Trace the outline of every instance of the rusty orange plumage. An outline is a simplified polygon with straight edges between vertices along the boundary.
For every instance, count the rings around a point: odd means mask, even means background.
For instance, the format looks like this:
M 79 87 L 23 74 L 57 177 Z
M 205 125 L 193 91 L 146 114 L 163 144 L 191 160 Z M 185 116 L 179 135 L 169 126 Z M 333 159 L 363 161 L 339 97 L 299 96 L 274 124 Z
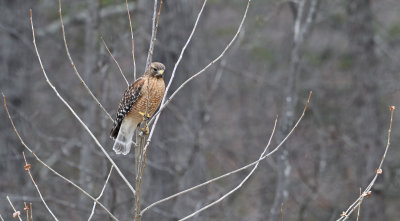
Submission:
M 143 113 L 147 112 L 149 116 L 153 115 L 159 106 L 164 95 L 165 91 L 165 85 L 163 77 L 163 73 L 166 67 L 161 63 L 157 62 L 153 62 L 145 73 L 132 84 L 129 87 L 124 93 L 119 105 L 116 119 L 115 119 L 113 128 L 111 131 L 110 135 L 115 141 L 113 149 L 116 153 L 125 155 L 129 153 L 135 129 L 143 120 Z

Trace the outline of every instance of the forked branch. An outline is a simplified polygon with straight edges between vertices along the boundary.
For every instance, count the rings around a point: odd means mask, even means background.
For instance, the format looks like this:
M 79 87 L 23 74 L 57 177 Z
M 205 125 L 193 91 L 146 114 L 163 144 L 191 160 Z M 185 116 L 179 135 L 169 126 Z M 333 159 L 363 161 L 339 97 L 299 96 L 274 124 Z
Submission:
M 107 116 L 112 122 L 113 120 L 113 118 L 111 116 L 105 109 L 96 97 L 89 88 L 79 73 L 73 61 L 69 51 L 66 39 L 66 37 L 62 15 L 61 0 L 59 0 L 59 16 L 61 24 L 63 40 L 67 55 L 72 67 L 73 67 L 74 72 L 79 79 L 82 84 L 88 92 L 93 99 L 94 99 L 97 104 L 101 109 Z
M 58 221 L 58 219 L 54 214 L 47 204 L 42 195 L 40 190 L 33 177 L 30 171 L 31 165 L 32 164 L 28 164 L 25 155 L 23 151 L 23 156 L 25 163 L 24 169 L 28 172 L 28 174 L 32 181 L 42 201 L 46 208 L 52 216 L 54 219 Z
M 258 161 L 250 172 L 237 186 L 227 193 L 223 195 L 223 196 L 216 200 L 201 208 L 197 210 L 191 214 L 179 220 L 179 221 L 183 221 L 188 219 L 209 208 L 215 205 L 223 200 L 243 186 L 243 185 L 250 177 L 255 171 L 257 168 L 260 162 L 261 161 Z M 269 147 L 273 136 L 275 132 L 277 121 L 277 117 L 275 120 L 273 129 L 267 144 L 263 151 L 260 155 L 259 159 L 261 159 L 266 152 L 268 148 Z
M 73 109 L 64 98 L 60 95 L 58 91 L 49 79 L 45 70 L 36 44 L 35 33 L 33 23 L 32 14 L 32 10 L 30 10 L 30 17 L 32 33 L 34 47 L 42 72 L 46 80 L 46 81 L 57 96 L 64 104 L 70 111 L 73 115 L 79 122 L 82 126 L 89 134 L 96 144 L 100 149 L 106 157 L 115 168 L 120 176 L 132 192 L 134 194 L 136 192 L 125 176 L 121 171 L 114 161 L 112 159 L 104 148 L 88 127 L 81 119 L 76 113 Z
M 28 150 L 35 158 L 35 159 L 53 173 L 67 182 L 77 189 L 85 195 L 100 205 L 110 216 L 113 220 L 118 220 L 105 206 L 96 199 L 93 197 L 79 186 L 70 180 L 59 173 L 49 166 L 36 155 L 27 145 L 23 140 L 16 127 L 12 119 L 7 107 L 6 98 L 3 93 L 3 102 L 5 110 L 14 131 L 21 143 L 27 151 Z
M 162 199 L 151 204 L 144 209 L 142 210 L 142 214 L 151 208 L 159 204 L 177 197 L 184 194 L 192 191 L 199 188 L 207 185 L 216 181 L 234 174 L 244 170 L 251 167 L 261 161 L 272 155 L 274 153 L 280 149 L 280 148 L 286 141 L 291 135 L 297 127 L 301 120 L 302 120 L 309 105 L 312 94 L 312 91 L 310 91 L 309 96 L 302 113 L 301 115 L 295 124 L 286 136 L 272 151 L 258 159 L 258 160 L 244 166 L 240 168 L 227 173 L 197 185 L 177 193 L 170 196 Z

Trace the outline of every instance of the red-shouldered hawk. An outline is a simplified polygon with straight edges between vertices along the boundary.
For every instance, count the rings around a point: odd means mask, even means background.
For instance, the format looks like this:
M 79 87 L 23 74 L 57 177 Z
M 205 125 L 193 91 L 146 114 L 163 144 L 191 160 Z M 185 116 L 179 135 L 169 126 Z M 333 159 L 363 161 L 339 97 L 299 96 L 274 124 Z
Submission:
M 163 77 L 165 66 L 161 63 L 157 62 L 153 62 L 145 73 L 132 84 L 129 87 L 124 93 L 119 105 L 116 119 L 115 119 L 113 128 L 110 134 L 111 138 L 115 139 L 113 149 L 116 153 L 125 155 L 128 154 L 131 148 L 132 139 L 136 128 L 143 120 L 143 116 L 146 111 L 147 106 L 148 106 L 147 112 L 149 116 L 153 115 L 159 106 L 164 95 L 165 91 L 165 85 Z M 150 93 L 148 98 L 148 92 Z M 147 99 L 149 104 L 147 105 Z

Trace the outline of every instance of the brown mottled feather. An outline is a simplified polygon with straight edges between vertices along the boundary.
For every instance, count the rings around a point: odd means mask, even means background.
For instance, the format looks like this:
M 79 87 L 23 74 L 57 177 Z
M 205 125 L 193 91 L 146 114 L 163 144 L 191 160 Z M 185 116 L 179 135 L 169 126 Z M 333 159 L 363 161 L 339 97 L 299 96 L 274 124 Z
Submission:
M 129 87 L 124 93 L 119 105 L 116 119 L 115 119 L 113 128 L 111 131 L 110 136 L 114 139 L 117 137 L 121 124 L 126 115 L 130 112 L 132 107 L 142 94 L 142 89 L 145 81 L 144 77 L 146 77 L 147 76 L 143 76 L 139 78 L 132 84 Z

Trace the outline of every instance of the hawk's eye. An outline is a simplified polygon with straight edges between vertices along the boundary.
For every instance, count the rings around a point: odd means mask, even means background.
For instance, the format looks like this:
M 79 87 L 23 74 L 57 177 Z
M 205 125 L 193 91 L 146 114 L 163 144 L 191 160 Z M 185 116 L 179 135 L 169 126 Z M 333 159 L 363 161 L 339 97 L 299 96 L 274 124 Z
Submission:
M 152 71 L 157 72 L 157 69 L 155 68 L 152 69 L 154 70 Z

